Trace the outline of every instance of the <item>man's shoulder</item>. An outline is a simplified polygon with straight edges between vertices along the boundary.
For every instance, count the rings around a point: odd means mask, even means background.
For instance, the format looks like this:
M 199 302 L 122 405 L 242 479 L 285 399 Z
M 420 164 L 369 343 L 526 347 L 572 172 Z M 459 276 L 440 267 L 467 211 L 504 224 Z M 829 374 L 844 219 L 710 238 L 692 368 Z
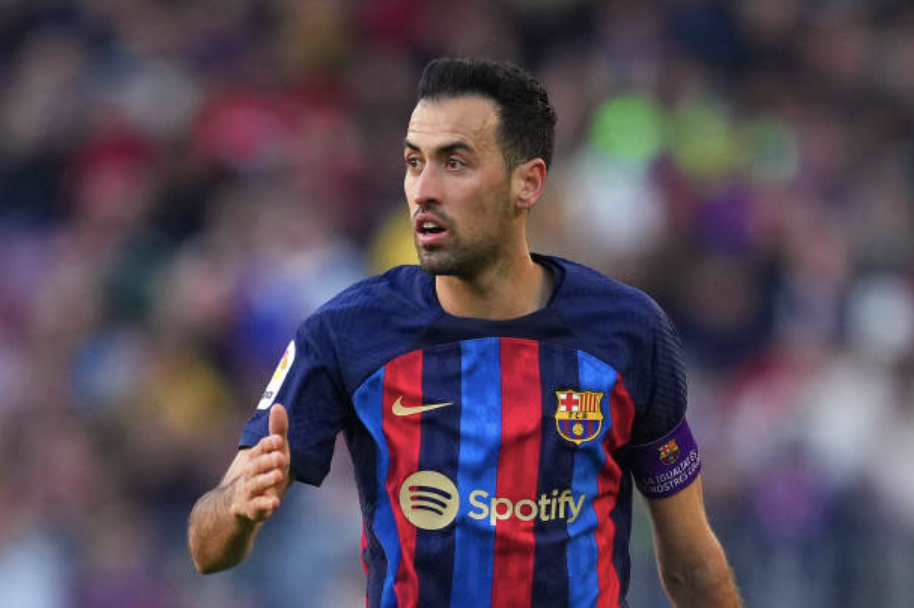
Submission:
M 383 273 L 362 279 L 345 289 L 318 308 L 303 324 L 307 327 L 314 327 L 318 325 L 338 327 L 370 326 L 383 327 L 394 317 L 405 315 L 416 317 L 424 317 L 434 312 L 428 297 L 428 284 L 430 277 L 416 266 L 398 266 Z
M 562 269 L 563 278 L 560 293 L 567 301 L 590 307 L 596 307 L 602 310 L 617 310 L 621 312 L 638 313 L 652 317 L 661 312 L 660 308 L 653 298 L 637 287 L 610 277 L 598 270 L 580 263 L 555 256 L 546 256 L 548 260 Z
M 368 377 L 398 353 L 414 349 L 418 339 L 441 311 L 429 302 L 429 275 L 415 266 L 400 266 L 381 274 L 358 281 L 327 302 L 300 325 L 297 339 L 308 342 L 312 348 L 321 352 L 340 371 L 342 386 L 351 393 Z

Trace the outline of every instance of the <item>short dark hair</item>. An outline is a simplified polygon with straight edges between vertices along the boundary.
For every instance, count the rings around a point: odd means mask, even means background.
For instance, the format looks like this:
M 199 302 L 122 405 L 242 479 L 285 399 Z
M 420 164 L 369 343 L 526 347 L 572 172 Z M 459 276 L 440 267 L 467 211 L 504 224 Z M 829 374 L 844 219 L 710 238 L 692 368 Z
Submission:
M 548 168 L 552 160 L 556 119 L 556 113 L 542 84 L 521 68 L 509 62 L 484 58 L 445 58 L 433 59 L 426 67 L 419 82 L 417 101 L 477 95 L 487 98 L 496 105 L 499 121 L 496 136 L 503 153 L 508 170 L 534 158 L 542 158 Z

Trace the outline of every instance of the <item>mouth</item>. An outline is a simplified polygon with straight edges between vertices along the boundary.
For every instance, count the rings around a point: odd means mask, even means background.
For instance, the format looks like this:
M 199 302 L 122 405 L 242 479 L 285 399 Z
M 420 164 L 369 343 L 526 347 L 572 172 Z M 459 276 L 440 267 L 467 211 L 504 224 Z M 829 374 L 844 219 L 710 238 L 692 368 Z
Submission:
M 417 226 L 417 231 L 421 234 L 439 234 L 445 232 L 445 228 L 442 226 L 432 221 L 425 221 L 421 223 L 421 225 Z
M 418 244 L 424 246 L 438 244 L 443 241 L 448 233 L 448 229 L 444 222 L 428 214 L 421 214 L 415 218 L 414 229 Z

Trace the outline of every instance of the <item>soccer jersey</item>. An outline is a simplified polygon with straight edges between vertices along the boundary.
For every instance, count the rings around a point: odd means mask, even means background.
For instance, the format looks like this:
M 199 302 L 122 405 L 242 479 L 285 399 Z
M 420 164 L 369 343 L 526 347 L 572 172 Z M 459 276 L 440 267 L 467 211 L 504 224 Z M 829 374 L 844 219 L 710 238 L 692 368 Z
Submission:
M 628 549 L 633 481 L 649 496 L 665 497 L 690 484 L 701 468 L 684 420 L 686 393 L 679 347 L 674 331 L 661 309 L 643 293 L 565 259 L 536 255 L 535 260 L 553 273 L 555 290 L 546 307 L 518 319 L 500 321 L 460 318 L 445 313 L 437 299 L 433 277 L 412 265 L 358 283 L 329 302 L 301 325 L 242 435 L 241 446 L 252 446 L 268 433 L 268 409 L 277 402 L 288 408 L 292 474 L 298 480 L 319 486 L 329 469 L 336 434 L 343 432 L 352 455 L 363 518 L 362 556 L 367 570 L 367 605 L 372 608 L 451 607 L 624 607 L 629 575 Z

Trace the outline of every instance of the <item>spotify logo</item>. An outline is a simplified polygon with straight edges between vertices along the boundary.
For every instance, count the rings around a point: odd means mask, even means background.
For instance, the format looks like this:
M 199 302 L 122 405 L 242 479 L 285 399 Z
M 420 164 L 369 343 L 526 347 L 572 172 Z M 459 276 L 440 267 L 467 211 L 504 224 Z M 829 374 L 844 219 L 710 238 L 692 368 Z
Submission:
M 406 478 L 401 486 L 399 496 L 401 509 L 408 521 L 420 529 L 431 530 L 438 530 L 450 524 L 456 517 L 460 502 L 456 487 L 452 481 L 442 474 L 432 471 L 419 471 Z

